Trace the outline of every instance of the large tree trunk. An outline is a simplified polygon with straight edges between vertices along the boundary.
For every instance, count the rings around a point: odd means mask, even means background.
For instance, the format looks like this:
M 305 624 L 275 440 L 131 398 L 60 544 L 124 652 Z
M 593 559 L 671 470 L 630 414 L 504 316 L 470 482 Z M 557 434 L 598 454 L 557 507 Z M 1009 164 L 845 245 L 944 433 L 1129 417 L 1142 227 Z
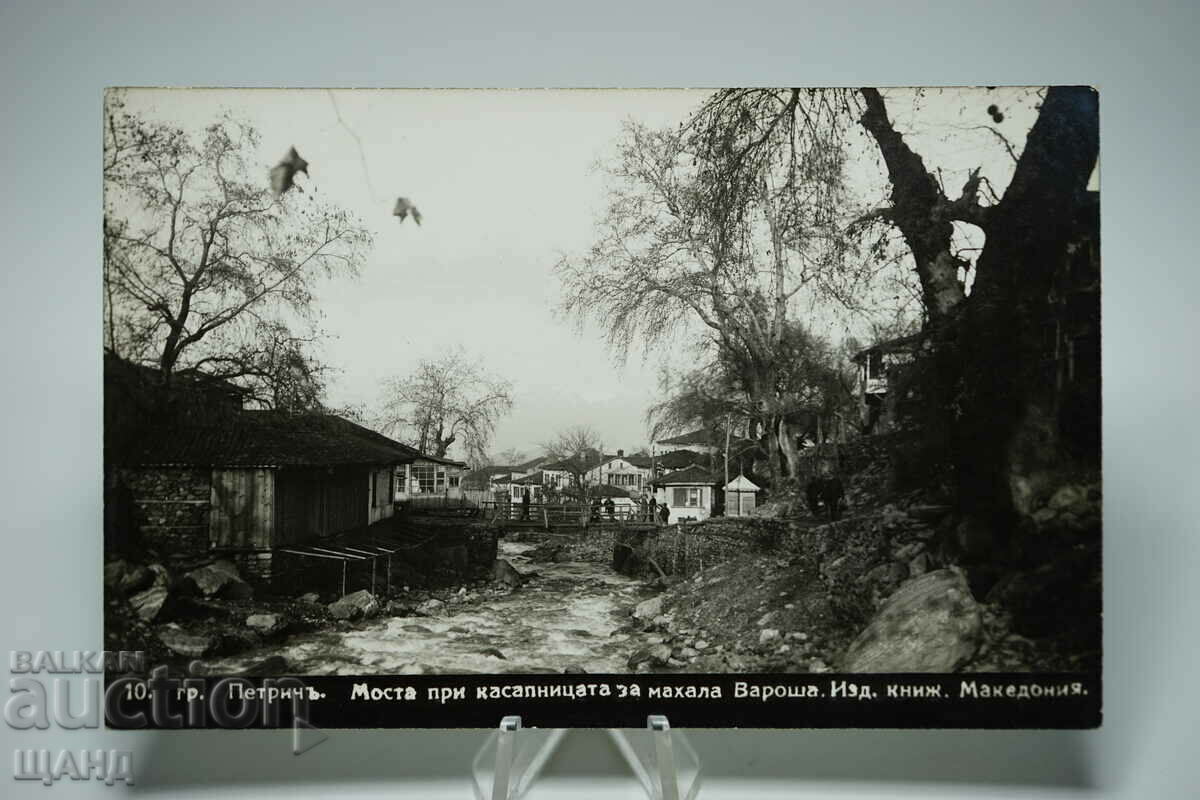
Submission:
M 789 479 L 794 483 L 798 480 L 800 472 L 800 457 L 793 432 L 785 417 L 781 416 L 778 421 L 777 434 L 780 449 L 785 459 Z
M 1054 377 L 1046 367 L 1055 353 L 1047 341 L 1055 320 L 1049 299 L 1054 278 L 1068 258 L 1071 246 L 1089 232 L 1091 199 L 1085 190 L 1100 150 L 1097 94 L 1089 88 L 1050 88 L 1002 202 L 991 211 L 986 247 L 979 258 L 977 276 L 963 322 L 961 339 L 965 413 L 961 425 L 964 451 L 959 461 L 962 498 L 980 513 L 992 516 L 998 530 L 1007 530 L 1010 513 L 1030 514 L 1030 502 L 1064 459 L 1058 441 Z
M 947 200 L 921 160 L 892 127 L 878 91 L 862 90 L 866 106 L 861 122 L 878 143 L 893 185 L 893 207 L 879 213 L 899 227 L 913 254 L 930 320 L 926 333 L 933 345 L 931 401 L 941 410 L 951 437 L 951 455 L 956 468 L 959 505 L 981 554 L 1008 535 L 1015 513 L 1028 513 L 1039 477 L 1059 461 L 1052 381 L 1044 380 L 1042 365 L 1048 357 L 1044 337 L 1052 316 L 1048 300 L 1053 277 L 1066 258 L 1091 207 L 1085 187 L 1098 157 L 1098 109 L 1096 92 L 1080 86 L 1049 89 L 1005 195 L 997 206 L 981 207 L 977 204 L 978 174 L 972 174 L 958 200 Z M 976 279 L 969 299 L 956 278 L 958 263 L 950 250 L 951 220 L 967 221 L 984 229 L 987 243 L 978 261 Z

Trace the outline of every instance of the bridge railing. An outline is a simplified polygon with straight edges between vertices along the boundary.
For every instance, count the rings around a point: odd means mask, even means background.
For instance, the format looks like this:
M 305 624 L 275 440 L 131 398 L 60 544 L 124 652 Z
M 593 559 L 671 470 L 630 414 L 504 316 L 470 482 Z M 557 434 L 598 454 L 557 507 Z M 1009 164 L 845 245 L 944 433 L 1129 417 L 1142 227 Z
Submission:
M 611 524 L 652 524 L 657 521 L 651 511 L 638 508 L 614 509 L 611 514 L 602 509 L 598 511 L 588 505 L 533 502 L 527 505 L 519 503 L 493 502 L 484 504 L 483 511 L 485 518 L 501 522 L 517 522 L 543 525 L 549 527 L 556 525 L 564 526 L 579 526 Z

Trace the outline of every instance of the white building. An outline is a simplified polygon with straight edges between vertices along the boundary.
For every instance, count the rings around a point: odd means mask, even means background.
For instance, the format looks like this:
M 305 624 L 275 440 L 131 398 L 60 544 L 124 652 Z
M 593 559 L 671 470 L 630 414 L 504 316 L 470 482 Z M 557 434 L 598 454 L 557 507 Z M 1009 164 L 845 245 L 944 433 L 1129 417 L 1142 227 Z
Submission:
M 740 474 L 724 486 L 725 500 L 725 515 L 730 517 L 751 516 L 757 504 L 757 496 L 761 488 L 748 479 Z
M 668 522 L 701 521 L 711 516 L 717 482 L 707 470 L 695 466 L 670 473 L 655 481 L 655 496 L 660 507 L 665 505 L 669 513 Z
M 413 462 L 396 467 L 395 500 L 406 501 L 418 498 L 437 497 L 462 498 L 462 480 L 468 470 L 464 463 L 421 454 Z
M 588 471 L 587 482 L 589 486 L 612 486 L 622 489 L 634 497 L 639 497 L 648 491 L 652 480 L 651 461 L 648 457 L 634 456 L 625 456 L 624 450 L 618 450 L 615 456 L 606 456 L 602 462 Z

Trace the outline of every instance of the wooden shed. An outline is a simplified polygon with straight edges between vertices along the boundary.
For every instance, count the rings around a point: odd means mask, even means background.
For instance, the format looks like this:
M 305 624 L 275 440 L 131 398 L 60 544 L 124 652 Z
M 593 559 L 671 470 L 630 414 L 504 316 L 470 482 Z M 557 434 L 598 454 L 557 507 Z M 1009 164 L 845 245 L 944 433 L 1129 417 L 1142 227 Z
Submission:
M 258 551 L 298 544 L 356 530 L 393 516 L 396 467 L 420 456 L 420 452 L 337 416 L 322 414 L 293 414 L 271 411 L 244 411 L 218 425 L 149 425 L 107 453 L 109 465 L 129 491 L 134 518 L 144 542 L 171 555 Z
M 724 486 L 725 500 L 725 515 L 733 517 L 751 516 L 757 504 L 757 496 L 762 489 L 743 475 L 739 475 Z

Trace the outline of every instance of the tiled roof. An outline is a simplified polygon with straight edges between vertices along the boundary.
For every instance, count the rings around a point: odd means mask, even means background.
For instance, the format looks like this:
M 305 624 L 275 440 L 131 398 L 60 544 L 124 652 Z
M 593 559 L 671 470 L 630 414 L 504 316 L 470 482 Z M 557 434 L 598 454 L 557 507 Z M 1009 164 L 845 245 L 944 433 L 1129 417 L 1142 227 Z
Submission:
M 655 484 L 663 486 L 670 485 L 709 485 L 718 483 L 709 471 L 697 466 L 693 466 L 688 468 L 669 473 L 655 481 Z
M 546 471 L 564 471 L 574 473 L 581 472 L 585 472 L 605 462 L 597 453 L 584 458 L 574 457 L 563 459 L 542 465 L 542 469 Z
M 658 440 L 659 444 L 676 445 L 684 446 L 689 445 L 710 445 L 712 437 L 710 432 L 704 429 L 700 429 L 675 437 Z
M 537 471 L 535 473 L 511 480 L 512 485 L 542 485 L 543 481 L 543 471 Z
M 594 497 L 629 497 L 630 493 L 623 488 L 607 484 L 599 484 L 588 488 L 588 494 Z
M 162 374 L 157 368 L 132 362 L 118 356 L 107 349 L 104 353 L 103 369 L 106 380 L 125 384 L 144 390 L 159 386 L 162 381 Z M 172 382 L 177 389 L 186 390 L 190 389 L 215 390 L 239 396 L 249 394 L 248 390 L 225 379 L 215 377 L 199 371 L 187 369 L 180 369 L 172 374 Z
M 484 486 L 499 476 L 508 477 L 515 469 L 510 466 L 488 466 L 476 469 L 469 472 L 463 476 L 463 483 L 467 485 L 475 485 Z
M 647 469 L 651 468 L 653 460 L 651 456 L 641 453 L 624 456 L 624 459 L 632 465 L 640 468 Z
M 681 469 L 706 460 L 707 456 L 697 452 L 685 449 L 672 451 L 657 456 L 655 460 L 659 467 L 669 470 L 676 469 Z
M 870 352 L 891 353 L 909 353 L 918 350 L 922 343 L 923 333 L 918 333 L 877 343 L 854 354 L 851 360 L 855 362 L 861 362 Z
M 363 464 L 387 465 L 410 462 L 424 456 L 417 450 L 340 417 L 315 413 L 293 414 L 275 411 L 247 411 L 232 416 L 222 425 L 193 425 L 147 426 L 140 428 L 122 442 L 108 442 L 108 458 L 113 463 L 124 466 L 291 467 L 312 467 Z
M 519 473 L 523 473 L 542 466 L 543 462 L 549 460 L 545 455 L 533 458 L 512 466 L 511 471 Z
M 751 492 L 755 492 L 759 491 L 761 487 L 751 481 L 742 474 L 740 474 L 728 483 L 724 488 L 730 491 Z

